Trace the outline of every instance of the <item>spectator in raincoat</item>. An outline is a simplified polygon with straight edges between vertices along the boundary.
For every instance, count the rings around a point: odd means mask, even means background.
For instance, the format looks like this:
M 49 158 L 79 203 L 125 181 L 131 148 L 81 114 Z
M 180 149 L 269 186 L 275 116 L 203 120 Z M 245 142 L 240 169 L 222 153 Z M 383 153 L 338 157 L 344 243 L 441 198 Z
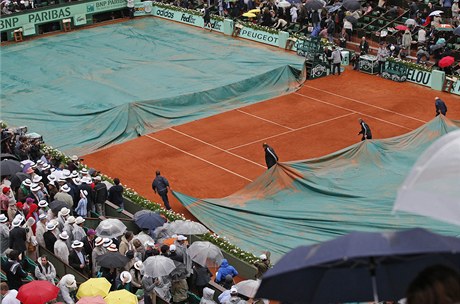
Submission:
M 222 282 L 227 275 L 231 275 L 233 277 L 237 276 L 239 274 L 233 266 L 229 265 L 227 259 L 223 259 L 221 264 L 216 275 L 216 280 L 215 278 L 216 283 L 222 283 Z

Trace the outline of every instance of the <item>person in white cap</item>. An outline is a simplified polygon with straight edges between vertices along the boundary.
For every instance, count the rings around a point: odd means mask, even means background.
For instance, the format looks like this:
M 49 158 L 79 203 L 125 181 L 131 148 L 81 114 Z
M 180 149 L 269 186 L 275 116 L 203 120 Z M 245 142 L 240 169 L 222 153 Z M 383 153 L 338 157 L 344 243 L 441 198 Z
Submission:
M 83 227 L 83 222 L 84 224 L 85 220 L 83 217 L 79 216 L 76 219 L 74 224 L 73 225 L 73 234 L 74 240 L 77 240 L 82 241 L 83 237 L 84 239 L 86 235 L 86 233 Z
M 71 189 L 67 184 L 64 184 L 64 185 L 60 187 L 59 191 L 54 197 L 55 200 L 58 200 L 63 202 L 66 203 L 67 207 L 67 208 L 72 209 L 73 207 L 73 199 L 71 195 L 68 193 L 72 190 Z
M 132 277 L 130 273 L 127 271 L 122 271 L 117 281 L 117 286 L 116 290 L 122 290 L 124 289 L 130 292 L 132 291 L 131 286 Z
M 242 300 L 238 295 L 238 291 L 236 287 L 234 286 L 232 286 L 230 290 L 230 299 L 226 302 L 223 303 L 226 304 L 246 304 L 246 301 Z
M 26 198 L 30 195 L 30 187 L 32 183 L 33 182 L 29 179 L 25 179 L 21 184 L 21 185 L 17 191 L 17 200 L 23 202 L 24 202 Z
M 46 231 L 47 217 L 46 213 L 40 213 L 39 218 L 39 220 L 36 226 L 36 238 L 39 245 L 43 247 L 46 247 L 44 239 L 44 234 Z
M 69 264 L 69 249 L 67 245 L 67 241 L 69 238 L 68 232 L 64 231 L 59 234 L 59 239 L 55 242 L 54 247 L 54 254 L 67 264 Z
M 3 255 L 4 251 L 9 248 L 9 237 L 8 218 L 4 215 L 6 214 L 0 214 L 0 255 Z
M 9 234 L 9 248 L 16 250 L 21 254 L 23 254 L 26 250 L 26 246 L 27 234 L 26 229 L 21 227 L 23 221 L 23 217 L 19 215 L 14 218 L 14 219 L 11 224 L 13 228 L 11 230 Z
M 35 273 L 34 273 L 37 280 L 41 280 L 48 281 L 54 285 L 54 280 L 56 277 L 56 271 L 54 265 L 50 262 L 48 261 L 48 257 L 45 255 L 40 256 L 37 261 L 37 265 L 35 268 Z
M 216 304 L 216 303 L 213 299 L 215 291 L 213 289 L 206 287 L 204 287 L 202 292 L 203 294 L 203 295 L 201 299 L 199 304 Z
M 97 276 L 97 274 L 100 270 L 100 266 L 97 263 L 97 257 L 102 255 L 106 253 L 107 252 L 106 248 L 103 247 L 104 239 L 100 237 L 97 237 L 95 240 L 95 246 L 93 250 L 91 255 L 92 263 L 92 271 L 93 277 Z
M 35 261 L 38 257 L 38 253 L 37 248 L 38 243 L 34 234 L 34 230 L 36 221 L 34 217 L 29 217 L 26 222 L 25 226 L 26 230 L 26 246 L 27 250 L 25 253 L 27 257 Z M 37 207 L 35 206 L 37 205 L 33 204 L 31 205 Z
M 58 224 L 56 220 L 52 219 L 54 220 L 49 221 L 46 226 L 47 231 L 43 234 L 46 247 L 49 251 L 54 252 L 54 245 L 57 240 L 57 238 L 60 233 L 58 229 L 57 228 Z
M 137 290 L 142 288 L 142 284 L 143 268 L 144 267 L 142 261 L 138 260 L 140 261 L 135 262 L 133 266 L 131 267 L 130 272 L 132 279 L 131 283 L 132 287 L 132 292 L 136 294 Z
M 88 276 L 88 266 L 89 262 L 83 249 L 84 244 L 80 241 L 75 240 L 72 244 L 72 249 L 74 249 L 70 252 L 69 259 L 69 265 L 76 269 L 77 270 L 84 275 Z
M 87 198 L 88 194 L 87 190 L 80 190 L 80 199 L 76 208 L 75 207 L 75 212 L 80 216 L 84 218 L 87 217 L 88 209 L 88 202 Z
M 72 295 L 74 294 L 73 291 L 77 290 L 77 286 L 75 276 L 71 274 L 67 274 L 62 277 L 57 286 L 59 289 L 57 300 L 63 302 L 67 304 L 75 304 L 75 299 Z
M 268 257 L 269 255 L 269 253 L 264 253 L 259 256 L 260 260 L 253 264 L 256 266 L 257 270 L 257 272 L 255 276 L 255 279 L 261 279 L 261 278 L 266 271 L 270 268 L 270 261 Z
M 187 252 L 187 239 L 188 238 L 183 235 L 178 235 L 177 240 L 173 243 L 176 247 L 176 253 L 183 258 L 183 263 L 185 264 L 187 271 L 187 276 L 189 276 L 193 273 L 192 266 L 192 261 L 190 257 Z
M 64 227 L 66 221 L 70 214 L 70 209 L 65 207 L 63 207 L 58 213 L 57 219 L 58 225 L 59 230 L 62 231 Z
M 100 215 L 104 216 L 105 214 L 105 208 L 104 210 L 105 203 L 108 198 L 108 191 L 107 187 L 105 183 L 101 182 L 101 176 L 97 176 L 93 178 L 94 182 L 94 203 L 96 207 L 96 212 Z
M 66 232 L 69 237 L 66 242 L 69 249 L 70 250 L 72 242 L 74 241 L 74 225 L 76 221 L 75 217 L 73 216 L 68 216 L 65 223 L 64 222 L 64 226 L 62 230 Z

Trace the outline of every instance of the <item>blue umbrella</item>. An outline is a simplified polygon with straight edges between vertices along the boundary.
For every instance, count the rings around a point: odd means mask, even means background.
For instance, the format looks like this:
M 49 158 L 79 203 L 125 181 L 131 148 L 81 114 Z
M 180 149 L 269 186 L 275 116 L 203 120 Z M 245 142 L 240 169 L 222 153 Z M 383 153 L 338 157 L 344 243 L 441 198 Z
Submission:
M 441 264 L 458 269 L 460 262 L 460 239 L 436 234 L 420 228 L 416 228 L 408 230 L 386 233 L 354 232 L 320 244 L 299 247 L 286 254 L 278 263 L 263 276 L 256 298 L 264 298 L 288 302 L 317 303 L 367 302 L 373 300 L 377 303 L 379 298 L 386 300 L 398 300 L 404 297 L 407 287 L 419 272 L 429 266 Z
M 158 227 L 163 225 L 166 221 L 160 214 L 147 210 L 143 210 L 136 212 L 134 215 L 134 221 L 137 226 L 142 229 L 148 229 L 153 230 Z

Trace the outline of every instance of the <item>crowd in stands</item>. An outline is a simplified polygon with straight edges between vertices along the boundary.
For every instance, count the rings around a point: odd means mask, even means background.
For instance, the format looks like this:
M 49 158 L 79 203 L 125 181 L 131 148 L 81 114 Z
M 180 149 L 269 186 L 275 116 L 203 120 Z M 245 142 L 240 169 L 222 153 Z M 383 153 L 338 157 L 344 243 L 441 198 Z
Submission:
M 69 304 L 77 303 L 75 297 L 78 286 L 74 275 L 68 274 L 60 278 L 56 275 L 56 267 L 48 260 L 49 256 L 38 253 L 40 246 L 47 249 L 50 253 L 86 277 L 105 277 L 112 285 L 111 290 L 125 289 L 137 295 L 146 303 L 154 303 L 157 296 L 169 303 L 186 303 L 190 291 L 201 297 L 203 303 L 214 303 L 212 297 L 214 290 L 209 289 L 209 283 L 214 275 L 208 268 L 192 262 L 186 251 L 187 245 L 187 237 L 177 234 L 173 243 L 164 243 L 164 234 L 155 235 L 151 230 L 145 229 L 136 235 L 128 230 L 118 238 L 100 238 L 94 230 L 84 226 L 88 216 L 96 217 L 104 215 L 104 203 L 108 200 L 119 206 L 119 212 L 123 211 L 122 200 L 123 188 L 117 178 L 114 186 L 107 185 L 93 168 L 89 170 L 81 166 L 79 157 L 73 155 L 69 161 L 64 163 L 46 153 L 25 148 L 27 141 L 24 134 L 19 134 L 13 130 L 2 129 L 2 146 L 9 149 L 10 157 L 17 157 L 24 165 L 22 171 L 1 176 L 0 195 L 0 233 L 1 237 L 0 248 L 2 270 L 6 278 L 6 285 L 1 286 L 5 296 L 13 298 L 17 291 L 28 279 L 45 280 L 57 285 L 60 290 L 57 300 Z M 227 288 L 220 303 L 247 303 L 235 291 L 233 279 L 239 272 L 224 259 L 213 281 Z M 151 278 L 143 273 L 143 262 L 149 257 L 158 255 L 165 256 L 176 262 L 177 268 L 169 276 Z M 128 258 L 123 268 L 106 268 L 98 264 L 98 257 L 110 252 L 118 252 Z M 264 254 L 259 270 L 258 277 L 268 270 L 269 260 Z M 30 260 L 36 266 L 30 270 Z

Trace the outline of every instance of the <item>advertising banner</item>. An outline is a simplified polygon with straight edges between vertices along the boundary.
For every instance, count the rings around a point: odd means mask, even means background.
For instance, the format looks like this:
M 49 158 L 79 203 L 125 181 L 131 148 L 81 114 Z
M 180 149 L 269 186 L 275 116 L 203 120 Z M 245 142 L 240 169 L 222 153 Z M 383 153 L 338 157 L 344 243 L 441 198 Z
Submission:
M 277 34 L 273 34 L 263 31 L 256 30 L 248 27 L 243 27 L 239 33 L 239 37 L 240 37 L 254 41 L 255 41 L 275 46 L 279 46 L 279 41 L 278 43 L 279 35 Z
M 204 23 L 203 17 L 200 15 L 192 14 L 171 9 L 153 6 L 153 15 L 159 17 L 195 26 L 199 27 L 203 27 Z M 223 32 L 223 22 L 215 20 L 211 18 L 211 26 L 213 30 L 219 32 Z

